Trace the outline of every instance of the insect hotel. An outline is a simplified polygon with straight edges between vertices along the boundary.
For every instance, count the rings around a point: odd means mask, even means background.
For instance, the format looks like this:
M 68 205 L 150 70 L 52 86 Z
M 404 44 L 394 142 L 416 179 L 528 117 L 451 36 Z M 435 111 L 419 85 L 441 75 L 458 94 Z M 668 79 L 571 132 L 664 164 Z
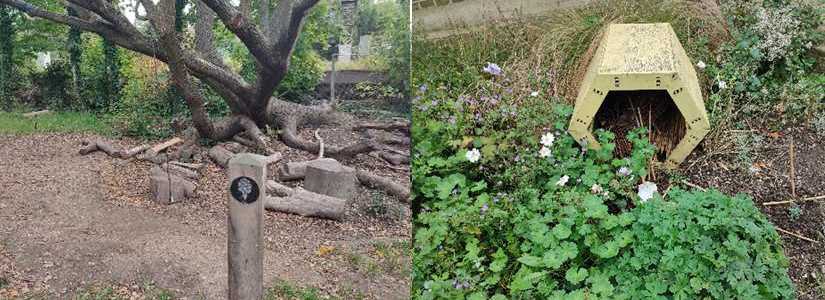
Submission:
M 666 23 L 650 24 L 613 24 L 608 26 L 598 47 L 590 62 L 576 99 L 574 112 L 569 125 L 569 132 L 581 144 L 594 149 L 601 148 L 593 134 L 594 129 L 604 129 L 615 133 L 616 154 L 620 156 L 628 155 L 632 147 L 625 137 L 629 130 L 638 127 L 649 127 L 650 141 L 656 146 L 659 160 L 665 162 L 666 167 L 674 168 L 683 162 L 709 131 L 709 123 L 696 73 L 691 62 L 671 26 Z

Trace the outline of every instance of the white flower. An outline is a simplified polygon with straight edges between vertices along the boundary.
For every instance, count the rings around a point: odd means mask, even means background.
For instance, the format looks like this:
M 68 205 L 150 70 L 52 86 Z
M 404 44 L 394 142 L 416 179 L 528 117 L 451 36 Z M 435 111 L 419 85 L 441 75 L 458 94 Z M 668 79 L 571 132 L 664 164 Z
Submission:
M 555 137 L 553 134 L 553 133 L 548 132 L 541 137 L 541 144 L 548 147 L 552 146 L 554 142 L 555 138 Z
M 535 97 L 539 95 L 539 92 L 535 91 L 533 91 L 530 95 L 533 97 Z
M 476 162 L 481 158 L 481 154 L 479 150 L 474 148 L 466 153 L 466 157 L 471 163 L 475 163 Z
M 625 177 L 630 175 L 632 171 L 628 168 L 624 166 L 621 166 L 617 172 L 620 176 L 625 176 Z
M 721 79 L 718 83 L 718 85 L 719 89 L 723 89 L 727 88 L 727 85 L 725 81 L 721 81 Z
M 640 197 L 641 203 L 643 203 L 652 198 L 654 194 L 658 191 L 658 188 L 655 183 L 654 183 L 646 181 L 644 182 L 638 186 L 638 196 Z
M 565 175 L 561 177 L 556 183 L 557 186 L 564 186 L 569 180 L 569 176 Z
M 700 69 L 704 69 L 706 68 L 706 64 L 702 61 L 700 61 L 695 65 Z
M 539 151 L 539 156 L 543 158 L 545 158 L 550 157 L 552 153 L 551 149 L 545 146 L 543 146 Z
M 594 194 L 600 194 L 604 192 L 603 188 L 598 184 L 593 184 L 591 187 L 591 192 Z

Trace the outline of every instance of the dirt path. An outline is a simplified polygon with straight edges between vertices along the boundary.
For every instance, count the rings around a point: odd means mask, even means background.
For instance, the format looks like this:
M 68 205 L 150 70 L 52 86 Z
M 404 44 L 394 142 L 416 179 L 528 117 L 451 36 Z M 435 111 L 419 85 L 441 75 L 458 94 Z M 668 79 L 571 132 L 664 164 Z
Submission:
M 5 251 L 24 281 L 41 288 L 49 298 L 66 298 L 89 284 L 104 282 L 138 285 L 149 281 L 180 296 L 197 299 L 223 299 L 227 283 L 225 217 L 221 197 L 208 197 L 210 201 L 169 207 L 130 205 L 108 200 L 110 192 L 100 174 L 113 166 L 112 160 L 101 155 L 79 156 L 76 151 L 78 142 L 84 137 L 73 135 L 36 135 L 21 137 L 0 137 L 0 249 Z M 278 278 L 305 285 L 318 286 L 330 280 L 322 268 L 300 268 L 315 259 L 313 249 L 304 249 L 304 254 L 286 253 L 268 245 L 265 258 L 265 287 Z M 304 227 L 268 229 L 279 231 L 313 232 L 316 221 L 300 221 L 306 223 Z M 181 217 L 188 214 L 198 214 L 201 219 L 210 219 L 209 224 Z M 409 285 L 402 282 L 386 287 L 397 290 Z M 297 244 L 290 241 L 273 241 L 270 235 L 267 240 L 276 244 Z M 364 290 L 374 293 L 384 289 L 368 286 Z M 144 193 L 149 187 L 135 186 L 131 189 Z M 200 205 L 203 210 L 192 211 Z

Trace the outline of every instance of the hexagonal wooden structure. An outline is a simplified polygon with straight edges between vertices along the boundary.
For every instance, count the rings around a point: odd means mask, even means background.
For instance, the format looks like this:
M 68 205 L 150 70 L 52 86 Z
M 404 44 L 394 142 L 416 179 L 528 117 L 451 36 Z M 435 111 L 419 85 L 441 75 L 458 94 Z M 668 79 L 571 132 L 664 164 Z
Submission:
M 588 70 L 580 87 L 569 127 L 569 133 L 581 143 L 595 149 L 600 147 L 592 132 L 594 119 L 606 96 L 611 91 L 640 91 L 663 90 L 667 92 L 684 118 L 686 127 L 685 134 L 668 156 L 665 163 L 669 167 L 677 167 L 706 135 L 710 127 L 696 73 L 691 62 L 671 26 L 665 22 L 653 24 L 615 24 L 609 25 L 589 65 Z

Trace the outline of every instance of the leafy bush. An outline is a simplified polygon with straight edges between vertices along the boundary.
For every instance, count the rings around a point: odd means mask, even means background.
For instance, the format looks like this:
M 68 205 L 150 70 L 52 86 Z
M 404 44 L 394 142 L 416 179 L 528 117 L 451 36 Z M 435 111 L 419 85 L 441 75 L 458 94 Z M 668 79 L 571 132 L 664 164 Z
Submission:
M 617 299 L 662 297 L 681 299 L 734 297 L 740 299 L 773 298 L 792 298 L 793 288 L 787 275 L 788 264 L 781 250 L 779 236 L 746 196 L 729 197 L 717 192 L 685 192 L 677 188 L 670 191 L 667 202 L 658 195 L 647 201 L 635 192 L 636 185 L 646 174 L 646 163 L 654 152 L 643 131 L 634 131 L 629 138 L 635 145 L 633 154 L 627 159 L 612 158 L 611 133 L 600 132 L 601 150 L 580 152 L 571 137 L 565 134 L 555 138 L 549 158 L 542 158 L 541 154 L 526 156 L 506 167 L 509 171 L 529 174 L 531 179 L 506 189 L 488 185 L 484 175 L 477 171 L 489 162 L 477 167 L 467 159 L 467 150 L 459 150 L 449 157 L 428 157 L 427 160 L 455 168 L 452 173 L 438 176 L 436 170 L 430 169 L 428 176 L 414 178 L 418 196 L 428 200 L 416 221 L 414 271 L 414 290 L 418 299 L 507 299 L 602 298 Z
M 706 74 L 712 88 L 707 105 L 714 126 L 730 120 L 756 116 L 771 116 L 773 120 L 784 122 L 809 121 L 815 113 L 824 109 L 821 97 L 825 84 L 822 74 L 810 74 L 815 69 L 816 59 L 812 52 L 814 46 L 820 44 L 825 36 L 818 29 L 823 21 L 823 9 L 813 7 L 801 1 L 778 0 L 774 1 L 752 1 L 731 0 L 723 2 L 722 8 L 728 20 L 728 25 L 733 39 L 720 48 L 718 63 L 709 63 Z
M 126 84 L 122 89 L 121 101 L 116 103 L 109 116 L 109 120 L 115 131 L 128 136 L 155 138 L 168 136 L 171 132 L 168 119 L 170 115 L 170 104 L 173 96 L 168 91 L 168 72 L 162 63 L 151 58 L 140 56 L 135 56 L 129 66 L 123 70 L 123 75 L 126 80 Z
M 418 65 L 413 79 L 418 86 L 414 100 L 412 166 L 415 245 L 413 288 L 415 299 L 605 299 L 782 298 L 793 298 L 794 289 L 787 274 L 788 263 L 775 230 L 747 197 L 729 197 L 716 191 L 688 192 L 675 188 L 668 190 L 666 200 L 647 179 L 649 163 L 655 151 L 643 129 L 631 131 L 627 137 L 634 149 L 627 158 L 614 157 L 613 133 L 600 130 L 595 133 L 602 147 L 598 150 L 583 149 L 564 131 L 573 109 L 554 93 L 555 80 L 523 69 L 520 61 L 509 60 L 500 66 L 486 61 L 473 66 L 463 61 L 433 61 Z M 440 72 L 417 73 L 441 65 Z

